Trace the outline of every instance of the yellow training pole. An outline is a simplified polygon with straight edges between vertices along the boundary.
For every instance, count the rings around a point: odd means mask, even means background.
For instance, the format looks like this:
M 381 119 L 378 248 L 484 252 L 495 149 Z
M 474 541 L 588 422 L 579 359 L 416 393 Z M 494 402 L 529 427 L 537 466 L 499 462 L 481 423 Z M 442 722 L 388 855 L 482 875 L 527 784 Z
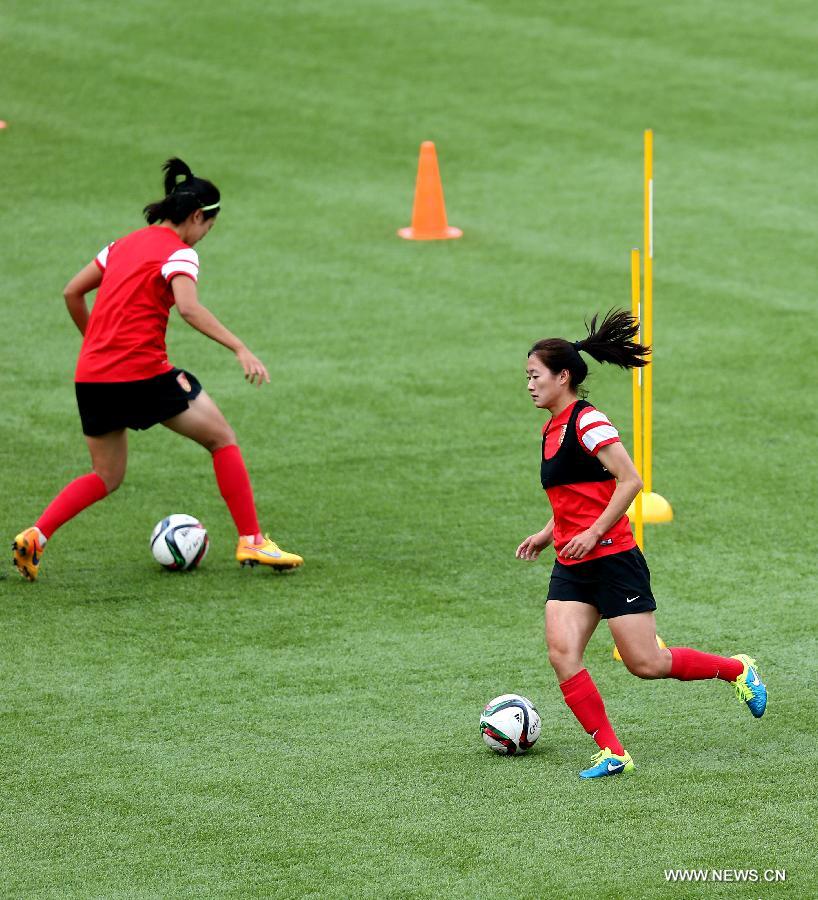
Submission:
M 632 376 L 634 463 L 639 476 L 643 479 L 643 426 L 642 403 L 642 369 L 635 367 L 632 371 Z M 640 320 L 640 251 L 634 248 L 631 252 L 631 313 L 635 319 Z M 643 498 L 641 490 L 635 499 L 634 510 L 635 539 L 640 550 L 644 549 Z
M 639 475 L 644 481 L 643 464 L 644 459 L 643 446 L 644 439 L 642 403 L 643 393 L 642 368 L 633 368 L 632 373 L 632 398 L 633 402 L 634 464 Z M 631 249 L 631 314 L 635 319 L 640 320 L 640 253 L 638 249 Z M 644 541 L 643 492 L 641 489 L 626 514 L 634 521 L 634 537 L 640 550 L 644 552 Z M 614 644 L 612 655 L 614 660 L 623 661 L 618 649 Z M 658 634 L 656 640 L 658 647 L 662 649 L 667 646 Z M 643 342 L 640 336 L 637 341 Z
M 649 129 L 644 132 L 644 304 L 642 319 L 642 339 L 645 344 L 652 347 L 653 343 L 653 152 L 653 132 Z M 644 369 L 643 381 L 644 389 L 644 471 L 643 480 L 645 493 L 652 492 L 652 448 L 653 354 L 650 363 Z
M 654 181 L 653 172 L 653 132 L 649 129 L 644 132 L 644 237 L 643 284 L 641 318 L 641 342 L 651 347 L 650 363 L 642 369 L 644 451 L 643 464 L 643 520 L 651 523 L 670 522 L 674 513 L 669 503 L 661 496 L 653 492 L 653 373 L 654 359 L 653 346 L 654 342 L 653 327 L 653 266 L 654 244 L 653 209 Z

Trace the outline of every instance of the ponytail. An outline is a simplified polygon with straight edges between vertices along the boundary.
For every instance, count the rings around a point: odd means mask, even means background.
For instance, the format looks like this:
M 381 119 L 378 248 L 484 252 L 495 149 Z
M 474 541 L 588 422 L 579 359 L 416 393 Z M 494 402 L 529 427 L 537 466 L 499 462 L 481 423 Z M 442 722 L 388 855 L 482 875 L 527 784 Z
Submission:
M 163 200 L 147 204 L 143 211 L 148 224 L 168 220 L 175 224 L 179 224 L 187 219 L 190 214 L 201 208 L 205 220 L 216 216 L 220 210 L 220 193 L 217 187 L 208 180 L 194 176 L 190 168 L 183 160 L 173 157 L 163 164 L 165 196 Z
M 634 342 L 639 333 L 639 322 L 626 311 L 611 309 L 597 328 L 598 314 L 593 315 L 589 326 L 586 322 L 587 337 L 574 343 L 575 349 L 586 352 L 600 363 L 611 363 L 626 369 L 645 367 L 650 361 L 644 357 L 649 355 L 650 347 Z
M 193 173 L 187 164 L 179 158 L 169 158 L 164 164 L 162 168 L 165 173 L 164 182 L 165 194 L 169 195 L 185 181 L 194 178 Z
M 535 343 L 528 353 L 529 357 L 533 355 L 556 375 L 567 369 L 570 375 L 569 388 L 584 396 L 588 393 L 578 388 L 588 375 L 588 366 L 579 351 L 586 352 L 600 363 L 612 363 L 626 369 L 639 368 L 648 364 L 651 347 L 634 342 L 639 332 L 639 322 L 626 311 L 611 309 L 598 326 L 598 313 L 592 317 L 590 324 L 586 323 L 587 337 L 572 343 L 561 338 L 544 339 Z

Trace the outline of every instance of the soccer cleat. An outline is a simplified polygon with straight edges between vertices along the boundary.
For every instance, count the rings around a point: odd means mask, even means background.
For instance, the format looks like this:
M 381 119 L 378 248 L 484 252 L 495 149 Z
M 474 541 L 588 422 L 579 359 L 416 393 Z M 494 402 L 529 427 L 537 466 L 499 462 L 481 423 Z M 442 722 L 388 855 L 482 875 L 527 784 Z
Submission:
M 743 663 L 744 670 L 733 683 L 738 700 L 746 703 L 754 717 L 759 718 L 764 714 L 767 703 L 767 686 L 762 682 L 756 665 L 756 661 L 745 654 L 739 654 L 732 657 Z
M 621 755 L 615 754 L 608 748 L 603 748 L 593 757 L 591 767 L 579 773 L 580 778 L 587 779 L 603 777 L 620 774 L 634 770 L 634 764 L 631 757 L 626 751 Z
M 236 552 L 236 558 L 242 566 L 248 565 L 253 566 L 258 564 L 269 566 L 275 569 L 282 570 L 293 569 L 303 564 L 303 557 L 282 550 L 266 534 L 261 543 L 255 543 L 242 537 L 239 541 Z
M 13 563 L 23 577 L 30 581 L 35 581 L 39 573 L 39 567 L 43 550 L 39 538 L 39 530 L 35 527 L 30 527 L 16 536 L 12 545 L 13 555 Z

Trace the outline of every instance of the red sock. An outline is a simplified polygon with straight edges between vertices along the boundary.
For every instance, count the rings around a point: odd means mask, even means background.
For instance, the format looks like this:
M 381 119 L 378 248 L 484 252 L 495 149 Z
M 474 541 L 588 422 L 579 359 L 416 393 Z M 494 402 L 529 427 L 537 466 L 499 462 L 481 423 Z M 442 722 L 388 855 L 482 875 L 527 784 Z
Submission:
M 250 479 L 240 449 L 236 444 L 217 449 L 213 454 L 213 465 L 220 492 L 229 509 L 240 536 L 258 535 L 260 531 Z
M 608 720 L 603 701 L 587 669 L 583 669 L 571 678 L 560 684 L 565 701 L 586 732 L 590 734 L 601 749 L 606 748 L 619 755 L 624 754 L 624 749 L 615 734 Z
M 107 496 L 108 491 L 100 476 L 93 472 L 76 479 L 68 484 L 51 502 L 43 512 L 35 524 L 46 538 L 50 538 L 57 529 L 84 509 Z
M 743 671 L 743 663 L 736 659 L 710 654 L 687 648 L 669 647 L 672 658 L 672 662 L 669 677 L 684 681 L 700 680 L 716 678 L 730 682 L 735 680 Z

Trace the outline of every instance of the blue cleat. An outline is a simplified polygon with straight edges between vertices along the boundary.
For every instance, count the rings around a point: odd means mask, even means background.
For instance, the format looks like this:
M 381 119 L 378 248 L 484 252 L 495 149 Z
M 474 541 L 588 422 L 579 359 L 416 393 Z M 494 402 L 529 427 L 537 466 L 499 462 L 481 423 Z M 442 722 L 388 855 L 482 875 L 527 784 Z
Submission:
M 631 757 L 626 751 L 621 755 L 615 754 L 608 748 L 603 748 L 593 758 L 591 767 L 579 773 L 579 777 L 585 779 L 604 777 L 633 771 L 635 767 Z
M 739 654 L 732 657 L 743 663 L 744 670 L 733 683 L 738 699 L 746 703 L 754 717 L 759 718 L 764 714 L 767 703 L 767 687 L 761 680 L 756 665 L 756 661 L 745 654 Z

